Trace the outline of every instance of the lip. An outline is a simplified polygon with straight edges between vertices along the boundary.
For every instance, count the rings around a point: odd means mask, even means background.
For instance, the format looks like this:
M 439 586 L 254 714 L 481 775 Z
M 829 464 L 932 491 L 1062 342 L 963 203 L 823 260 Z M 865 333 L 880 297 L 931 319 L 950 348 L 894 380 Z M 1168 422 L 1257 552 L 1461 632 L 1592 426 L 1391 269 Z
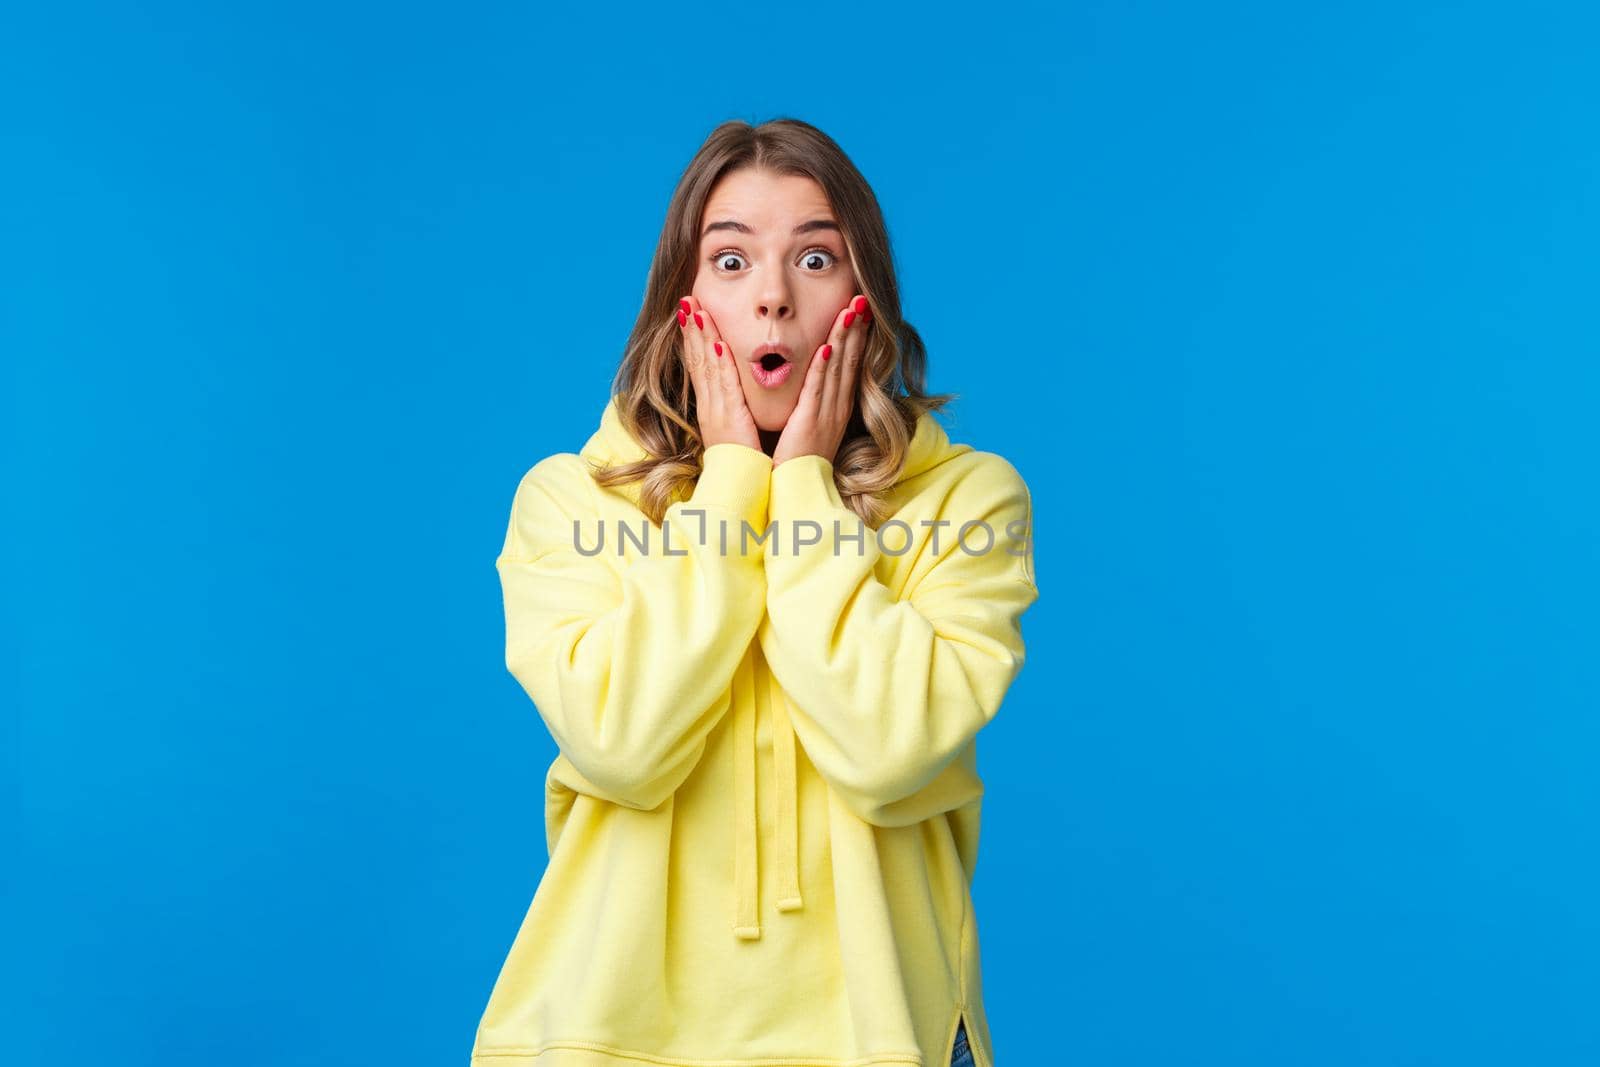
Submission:
M 749 357 L 752 362 L 758 362 L 767 352 L 776 352 L 784 356 L 786 360 L 793 362 L 794 356 L 792 347 L 777 341 L 767 341 L 755 348 Z
M 749 360 L 753 376 L 762 387 L 775 389 L 781 387 L 791 374 L 794 367 L 794 358 L 792 349 L 788 345 L 775 341 L 768 341 L 757 347 L 752 353 Z M 778 369 L 769 371 L 761 365 L 762 356 L 774 351 L 783 356 L 785 361 Z

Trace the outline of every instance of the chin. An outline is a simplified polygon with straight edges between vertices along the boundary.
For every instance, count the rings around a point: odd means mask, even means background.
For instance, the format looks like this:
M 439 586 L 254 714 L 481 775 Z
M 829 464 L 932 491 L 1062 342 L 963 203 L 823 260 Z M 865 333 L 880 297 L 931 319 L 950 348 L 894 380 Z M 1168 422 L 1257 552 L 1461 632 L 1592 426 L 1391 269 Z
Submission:
M 781 432 L 785 427 L 792 412 L 792 405 L 785 405 L 782 411 L 774 411 L 770 409 L 760 410 L 752 409 L 752 416 L 758 429 L 764 432 Z

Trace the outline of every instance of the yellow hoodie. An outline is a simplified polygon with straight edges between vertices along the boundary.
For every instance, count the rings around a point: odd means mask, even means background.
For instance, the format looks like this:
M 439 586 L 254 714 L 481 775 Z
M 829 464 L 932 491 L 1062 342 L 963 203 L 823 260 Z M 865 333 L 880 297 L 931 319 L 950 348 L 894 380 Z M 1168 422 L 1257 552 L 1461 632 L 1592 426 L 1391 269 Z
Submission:
M 983 785 L 977 772 L 975 736 L 995 715 L 1025 656 L 1019 619 L 1035 599 L 1028 486 L 1005 458 L 952 442 L 931 415 L 922 416 L 891 500 L 894 515 L 874 532 L 841 502 L 828 459 L 808 454 L 775 466 L 763 451 L 729 442 L 706 448 L 696 488 L 654 527 L 637 507 L 637 485 L 603 489 L 590 479 L 588 462 L 625 462 L 645 453 L 622 425 L 614 397 L 581 454 L 559 453 L 537 463 L 519 482 L 498 567 L 504 595 L 507 667 L 532 700 L 560 750 L 544 778 L 547 866 L 482 1015 L 471 1056 L 474 1067 L 874 1067 L 944 1067 L 963 1015 L 977 1067 L 993 1067 L 971 895 Z

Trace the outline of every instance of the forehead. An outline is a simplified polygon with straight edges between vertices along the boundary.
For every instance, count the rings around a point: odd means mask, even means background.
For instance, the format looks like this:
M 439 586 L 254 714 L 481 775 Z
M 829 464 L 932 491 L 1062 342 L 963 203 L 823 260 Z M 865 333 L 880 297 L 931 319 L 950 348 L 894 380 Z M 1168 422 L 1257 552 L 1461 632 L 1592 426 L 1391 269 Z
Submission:
M 812 178 L 802 175 L 780 175 L 748 168 L 743 168 L 725 175 L 719 180 L 706 204 L 703 224 L 726 219 L 736 219 L 760 233 L 788 234 L 796 224 L 814 219 L 832 219 L 833 213 L 822 187 Z

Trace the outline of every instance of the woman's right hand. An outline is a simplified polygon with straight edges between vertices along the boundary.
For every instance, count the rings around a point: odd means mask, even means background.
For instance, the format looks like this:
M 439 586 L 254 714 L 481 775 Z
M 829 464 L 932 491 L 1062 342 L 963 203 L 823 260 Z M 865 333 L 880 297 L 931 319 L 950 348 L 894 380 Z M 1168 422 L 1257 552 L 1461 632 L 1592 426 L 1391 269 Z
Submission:
M 759 432 L 744 396 L 733 354 L 727 343 L 721 340 L 709 313 L 692 297 L 681 298 L 677 313 L 683 342 L 683 357 L 691 378 L 703 448 L 720 443 L 742 443 L 761 452 Z

